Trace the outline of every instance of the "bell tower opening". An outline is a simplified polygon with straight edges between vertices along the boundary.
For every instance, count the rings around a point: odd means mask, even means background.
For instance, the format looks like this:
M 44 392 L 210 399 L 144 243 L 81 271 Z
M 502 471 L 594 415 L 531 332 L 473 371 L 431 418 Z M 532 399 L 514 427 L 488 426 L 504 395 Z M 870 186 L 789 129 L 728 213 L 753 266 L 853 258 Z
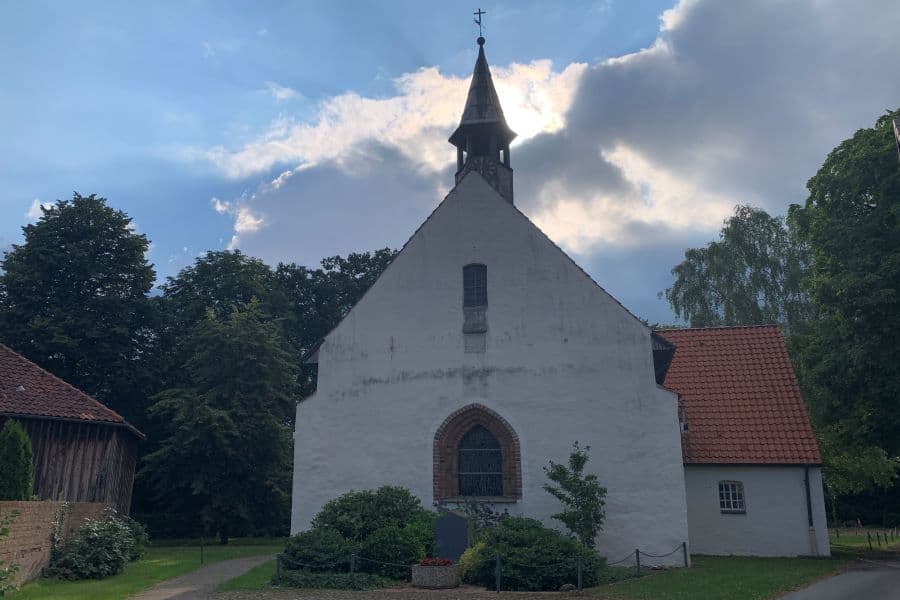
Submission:
M 450 137 L 449 142 L 457 148 L 457 170 L 455 178 L 457 184 L 470 170 L 478 171 L 508 202 L 513 203 L 513 175 L 510 156 L 510 144 L 517 135 L 507 125 L 484 52 L 485 39 L 480 36 L 477 40 L 479 50 L 464 110 L 459 126 Z

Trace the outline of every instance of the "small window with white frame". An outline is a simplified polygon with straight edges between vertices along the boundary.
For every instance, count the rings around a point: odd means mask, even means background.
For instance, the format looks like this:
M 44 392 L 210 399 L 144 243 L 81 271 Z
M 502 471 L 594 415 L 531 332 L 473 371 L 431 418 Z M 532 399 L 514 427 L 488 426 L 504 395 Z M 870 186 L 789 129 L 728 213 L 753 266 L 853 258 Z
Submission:
M 719 481 L 718 486 L 720 509 L 722 513 L 742 514 L 746 513 L 743 483 L 739 481 Z

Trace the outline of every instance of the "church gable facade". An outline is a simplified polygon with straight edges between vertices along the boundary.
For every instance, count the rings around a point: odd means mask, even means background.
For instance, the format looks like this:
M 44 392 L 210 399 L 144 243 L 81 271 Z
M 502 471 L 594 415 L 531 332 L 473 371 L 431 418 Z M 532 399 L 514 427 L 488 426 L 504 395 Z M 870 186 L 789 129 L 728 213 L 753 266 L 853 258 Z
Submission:
M 550 521 L 560 504 L 541 488 L 547 480 L 542 468 L 551 460 L 565 461 L 575 441 L 592 447 L 593 467 L 608 490 L 606 526 L 600 549 L 622 555 L 639 546 L 653 552 L 668 551 L 688 538 L 676 395 L 656 385 L 650 331 L 588 277 L 477 172 L 471 172 L 451 192 L 352 311 L 318 349 L 319 381 L 315 395 L 299 403 L 295 443 L 294 530 L 304 529 L 326 500 L 349 490 L 392 484 L 408 487 L 427 505 L 473 497 L 496 504 L 495 508 Z M 473 466 L 466 452 L 470 445 L 497 449 L 495 461 Z M 466 276 L 472 266 L 480 266 L 481 280 Z
M 562 505 L 543 489 L 548 461 L 565 462 L 575 442 L 592 447 L 589 468 L 608 490 L 605 524 L 597 550 L 614 559 L 638 549 L 661 556 L 685 542 L 715 537 L 723 522 L 694 520 L 709 532 L 689 531 L 689 494 L 683 460 L 684 406 L 675 392 L 661 385 L 677 345 L 649 329 L 608 294 L 514 206 L 510 141 L 516 136 L 506 124 L 479 38 L 479 54 L 461 123 L 449 140 L 457 149 L 456 186 L 416 232 L 365 295 L 305 360 L 318 364 L 317 392 L 297 404 L 291 532 L 303 531 L 327 501 L 348 491 L 395 485 L 406 487 L 426 504 L 452 506 L 472 500 L 560 527 L 551 517 Z M 705 480 L 694 486 L 697 503 L 707 503 Z M 681 552 L 675 552 L 659 564 L 682 564 Z

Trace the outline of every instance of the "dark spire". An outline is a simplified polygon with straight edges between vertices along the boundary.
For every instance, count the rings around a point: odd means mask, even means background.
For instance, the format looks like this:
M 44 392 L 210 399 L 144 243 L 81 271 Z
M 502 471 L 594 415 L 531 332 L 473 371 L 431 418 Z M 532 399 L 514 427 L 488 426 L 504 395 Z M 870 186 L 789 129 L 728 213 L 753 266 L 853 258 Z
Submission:
M 510 167 L 509 144 L 517 136 L 507 125 L 484 52 L 484 38 L 478 37 L 479 52 L 460 124 L 449 139 L 450 143 L 457 147 L 458 167 L 456 177 L 458 183 L 469 170 L 477 170 L 505 197 L 512 203 L 512 171 Z

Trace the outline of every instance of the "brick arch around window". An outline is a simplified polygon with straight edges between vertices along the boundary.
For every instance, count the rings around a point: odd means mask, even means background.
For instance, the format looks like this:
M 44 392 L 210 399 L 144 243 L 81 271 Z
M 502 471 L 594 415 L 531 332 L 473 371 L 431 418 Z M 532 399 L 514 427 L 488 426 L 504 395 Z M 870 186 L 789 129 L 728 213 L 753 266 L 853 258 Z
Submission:
M 521 459 L 520 445 L 518 436 L 508 421 L 494 411 L 480 404 L 470 404 L 455 411 L 446 418 L 436 431 L 433 447 L 433 474 L 434 500 L 437 502 L 449 500 L 459 497 L 459 476 L 458 461 L 460 440 L 473 428 L 480 425 L 487 429 L 498 441 L 501 449 L 502 481 L 503 500 L 513 501 L 521 498 L 522 490 Z

